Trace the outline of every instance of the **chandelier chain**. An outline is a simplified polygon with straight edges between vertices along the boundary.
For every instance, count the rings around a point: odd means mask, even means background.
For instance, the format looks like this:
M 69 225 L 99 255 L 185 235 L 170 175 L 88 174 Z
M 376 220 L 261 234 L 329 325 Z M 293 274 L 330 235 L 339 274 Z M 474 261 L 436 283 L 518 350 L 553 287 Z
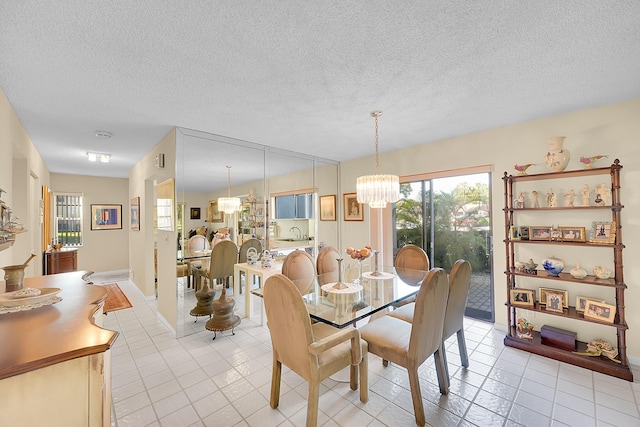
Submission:
M 227 165 L 228 175 L 228 196 L 230 199 L 230 172 L 231 166 Z
M 378 114 L 374 115 L 375 125 L 375 142 L 376 162 L 376 174 L 379 174 L 379 157 L 378 130 Z

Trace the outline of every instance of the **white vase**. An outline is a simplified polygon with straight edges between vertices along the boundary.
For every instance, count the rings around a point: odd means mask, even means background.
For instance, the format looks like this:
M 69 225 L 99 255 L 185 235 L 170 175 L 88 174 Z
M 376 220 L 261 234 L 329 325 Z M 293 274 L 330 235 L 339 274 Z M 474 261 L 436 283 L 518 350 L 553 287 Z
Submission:
M 563 144 L 566 137 L 562 136 L 557 137 L 553 137 L 548 140 L 548 144 L 549 148 L 547 153 L 545 156 L 545 162 L 548 168 L 553 171 L 563 171 L 567 166 L 570 159 L 570 154 L 569 150 L 564 149 Z
M 585 269 L 581 268 L 580 264 L 581 263 L 577 262 L 575 267 L 572 269 L 570 271 L 571 276 L 578 279 L 582 279 L 587 276 L 587 273 Z

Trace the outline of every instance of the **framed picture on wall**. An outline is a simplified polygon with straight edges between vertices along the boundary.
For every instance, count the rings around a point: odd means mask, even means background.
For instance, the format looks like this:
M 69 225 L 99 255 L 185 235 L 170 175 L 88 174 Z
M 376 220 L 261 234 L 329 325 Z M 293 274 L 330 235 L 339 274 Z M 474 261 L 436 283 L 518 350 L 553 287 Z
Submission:
M 122 229 L 122 205 L 110 204 L 91 204 L 91 230 L 103 230 Z
M 135 197 L 131 199 L 130 207 L 131 211 L 130 213 L 131 223 L 131 230 L 140 230 L 140 197 Z
M 190 219 L 193 220 L 199 220 L 201 216 L 201 208 L 199 207 L 194 207 L 190 208 Z
M 218 204 L 217 200 L 210 200 L 209 203 L 208 214 L 208 218 L 209 222 L 215 223 L 219 223 L 223 222 L 224 218 L 224 213 L 218 210 Z
M 356 193 L 343 193 L 344 217 L 344 221 L 364 221 L 364 212 L 363 205 L 358 202 Z
M 336 195 L 325 195 L 320 197 L 320 221 L 336 221 Z

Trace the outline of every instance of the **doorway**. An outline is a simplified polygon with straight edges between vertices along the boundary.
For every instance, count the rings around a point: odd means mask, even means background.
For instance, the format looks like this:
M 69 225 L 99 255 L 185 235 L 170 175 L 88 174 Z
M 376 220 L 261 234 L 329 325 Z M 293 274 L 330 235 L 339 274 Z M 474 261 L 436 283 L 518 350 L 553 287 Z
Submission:
M 465 312 L 467 317 L 494 322 L 494 296 L 492 266 L 492 241 L 490 201 L 491 172 L 476 173 L 446 176 L 414 178 L 401 184 L 401 198 L 394 206 L 394 256 L 400 248 L 408 244 L 414 244 L 424 249 L 429 258 L 431 267 L 441 267 L 448 273 L 457 259 L 465 259 L 471 263 L 472 271 L 471 284 Z

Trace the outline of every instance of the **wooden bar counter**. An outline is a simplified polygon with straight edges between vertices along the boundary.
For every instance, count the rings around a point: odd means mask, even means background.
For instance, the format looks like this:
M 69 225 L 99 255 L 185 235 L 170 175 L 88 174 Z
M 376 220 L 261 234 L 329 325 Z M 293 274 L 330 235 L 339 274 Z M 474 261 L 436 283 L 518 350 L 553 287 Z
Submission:
M 111 370 L 110 349 L 118 336 L 117 332 L 102 329 L 102 307 L 108 291 L 100 286 L 90 285 L 82 280 L 83 271 L 25 278 L 24 288 L 60 288 L 58 295 L 63 299 L 55 304 L 21 312 L 0 314 L 0 395 L 2 399 L 2 413 L 0 417 L 5 425 L 90 426 L 109 426 L 111 416 Z M 5 293 L 5 282 L 0 281 L 0 293 Z

